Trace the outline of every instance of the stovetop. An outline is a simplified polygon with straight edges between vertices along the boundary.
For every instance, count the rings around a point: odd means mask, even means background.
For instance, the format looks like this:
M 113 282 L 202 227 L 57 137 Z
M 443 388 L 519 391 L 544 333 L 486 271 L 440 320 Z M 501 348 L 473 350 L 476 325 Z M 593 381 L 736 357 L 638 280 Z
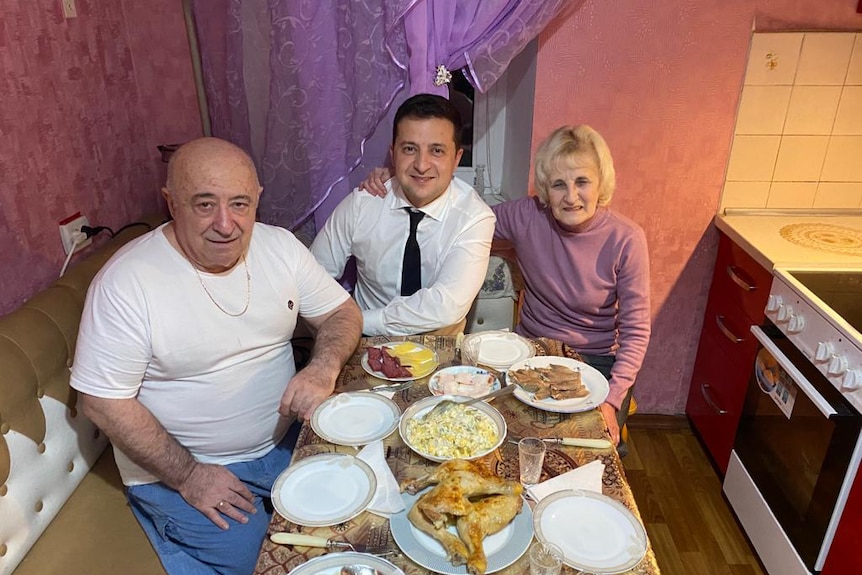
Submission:
M 834 312 L 859 332 L 862 332 L 862 271 L 827 271 L 789 271 L 790 275 L 807 288 L 830 308 Z

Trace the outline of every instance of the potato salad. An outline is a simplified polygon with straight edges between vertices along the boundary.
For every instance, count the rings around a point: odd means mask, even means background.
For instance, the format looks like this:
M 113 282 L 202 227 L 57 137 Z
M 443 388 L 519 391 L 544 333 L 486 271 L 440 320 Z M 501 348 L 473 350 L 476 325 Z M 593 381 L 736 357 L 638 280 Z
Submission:
M 498 429 L 490 417 L 476 408 L 458 405 L 454 405 L 441 413 L 436 413 L 425 419 L 419 417 L 407 421 L 407 439 L 417 450 L 435 457 L 446 458 L 470 458 L 489 449 L 497 442 Z

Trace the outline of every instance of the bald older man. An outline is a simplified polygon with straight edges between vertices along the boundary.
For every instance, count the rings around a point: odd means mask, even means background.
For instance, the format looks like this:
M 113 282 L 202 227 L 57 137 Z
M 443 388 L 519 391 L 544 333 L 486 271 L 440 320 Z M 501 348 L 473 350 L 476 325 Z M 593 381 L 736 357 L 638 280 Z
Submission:
M 292 445 L 288 432 L 295 418 L 308 419 L 317 405 L 332 393 L 339 371 L 357 345 L 361 330 L 361 314 L 352 299 L 317 263 L 305 247 L 288 231 L 254 221 L 261 189 L 253 163 L 241 149 L 223 140 L 205 137 L 182 146 L 170 161 L 164 194 L 173 220 L 124 247 L 103 268 L 88 291 L 72 373 L 72 386 L 80 392 L 83 410 L 111 439 L 130 505 L 169 573 L 251 574 L 270 518 L 266 509 L 273 480 L 290 462 Z M 296 373 L 290 341 L 299 315 L 318 330 L 309 365 Z

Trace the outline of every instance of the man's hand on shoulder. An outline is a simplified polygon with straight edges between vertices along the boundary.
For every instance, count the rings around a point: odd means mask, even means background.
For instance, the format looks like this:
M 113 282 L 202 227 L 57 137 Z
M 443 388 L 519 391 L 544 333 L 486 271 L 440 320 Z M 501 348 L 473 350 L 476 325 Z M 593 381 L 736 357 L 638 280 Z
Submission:
M 202 513 L 221 529 L 227 530 L 230 526 L 222 515 L 227 516 L 241 523 L 248 523 L 247 513 L 256 513 L 256 509 L 253 503 L 255 497 L 242 482 L 232 473 L 223 466 L 207 464 L 196 463 L 190 473 L 179 487 L 178 491 L 187 502 Z
M 379 167 L 372 170 L 370 174 L 359 184 L 358 189 L 363 190 L 374 196 L 381 197 L 385 197 L 387 193 L 385 183 L 392 177 L 392 173 L 389 168 Z

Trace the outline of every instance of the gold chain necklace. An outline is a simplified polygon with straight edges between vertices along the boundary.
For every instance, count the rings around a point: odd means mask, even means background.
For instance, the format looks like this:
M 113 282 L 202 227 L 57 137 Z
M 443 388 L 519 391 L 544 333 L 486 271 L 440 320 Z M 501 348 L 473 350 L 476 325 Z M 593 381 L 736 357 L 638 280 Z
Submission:
M 250 304 L 250 296 L 251 280 L 250 273 L 245 254 L 242 257 L 245 268 L 247 285 L 246 300 L 243 309 L 237 313 L 231 313 L 219 304 L 207 288 L 199 271 L 192 261 L 190 262 L 198 278 L 200 283 L 208 297 L 217 308 L 225 314 L 231 317 L 240 317 L 246 313 Z

